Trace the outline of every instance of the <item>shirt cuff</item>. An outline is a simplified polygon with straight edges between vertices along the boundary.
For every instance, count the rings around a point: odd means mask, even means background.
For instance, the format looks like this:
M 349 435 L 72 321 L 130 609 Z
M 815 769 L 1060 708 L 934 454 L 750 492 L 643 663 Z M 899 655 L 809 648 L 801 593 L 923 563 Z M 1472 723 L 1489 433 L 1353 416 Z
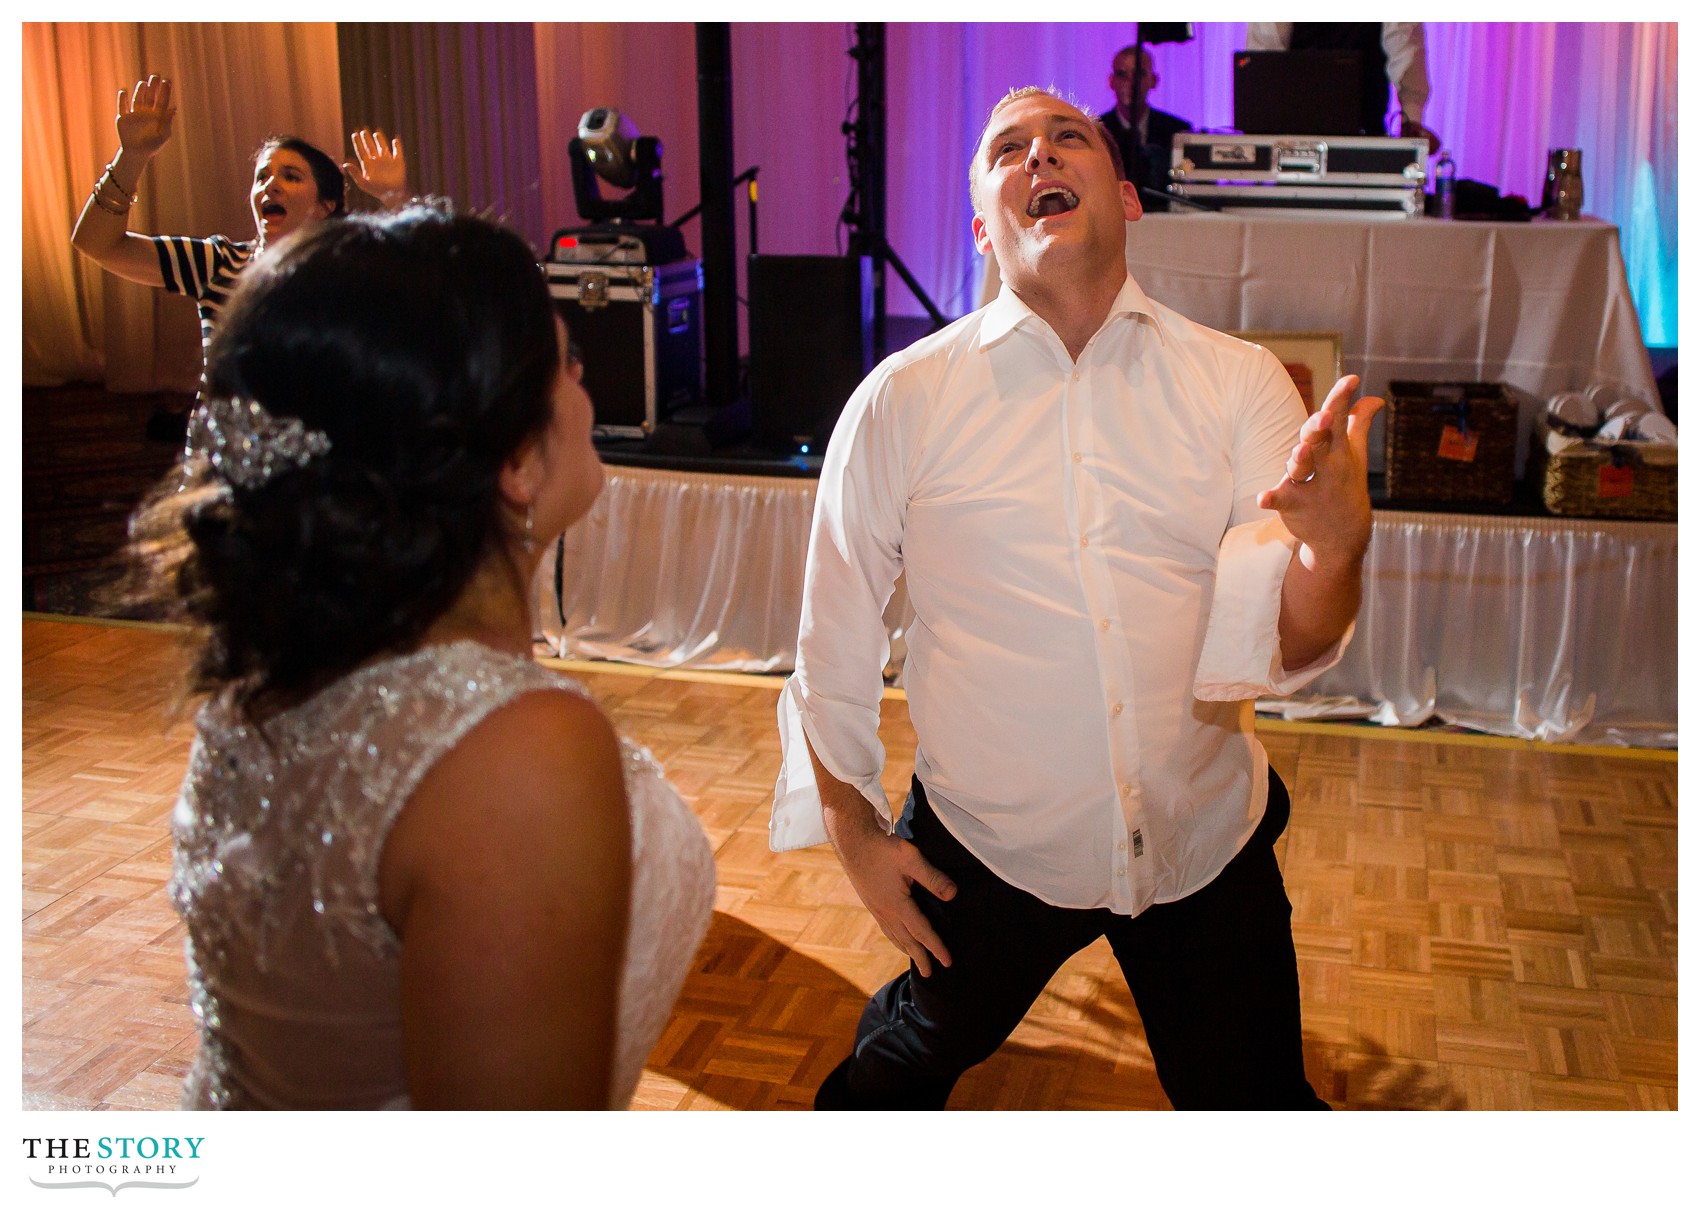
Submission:
M 1267 695 L 1289 695 L 1340 661 L 1356 625 L 1349 626 L 1339 640 L 1317 659 L 1296 672 L 1283 670 L 1279 634 L 1282 587 L 1297 543 L 1276 515 L 1229 528 L 1219 549 L 1214 592 L 1193 690 L 1194 698 L 1206 701 L 1241 701 Z
M 1350 623 L 1337 641 L 1320 656 L 1299 670 L 1289 672 L 1281 668 L 1278 639 L 1276 647 L 1276 662 L 1271 671 L 1268 694 L 1277 697 L 1285 697 L 1296 692 L 1320 675 L 1340 662 L 1350 641 L 1355 634 L 1355 620 Z
M 779 852 L 815 846 L 828 842 L 821 799 L 809 751 L 809 741 L 814 741 L 815 751 L 828 771 L 856 787 L 875 809 L 886 832 L 893 830 L 889 805 L 877 774 L 870 778 L 847 778 L 832 757 L 834 747 L 822 743 L 819 726 L 808 726 L 802 685 L 795 673 L 785 682 L 778 700 L 778 722 L 782 753 L 770 819 L 770 850 Z M 876 772 L 883 767 L 883 749 L 876 739 L 872 746 Z

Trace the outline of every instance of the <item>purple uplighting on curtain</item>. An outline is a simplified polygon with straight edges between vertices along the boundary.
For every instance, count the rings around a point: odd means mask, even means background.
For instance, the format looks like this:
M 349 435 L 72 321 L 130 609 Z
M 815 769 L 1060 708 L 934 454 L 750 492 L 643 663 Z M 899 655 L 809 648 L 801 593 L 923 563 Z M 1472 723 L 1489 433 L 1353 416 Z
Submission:
M 1677 328 L 1676 23 L 1427 23 L 1430 94 L 1425 120 L 1452 152 L 1461 175 L 1538 202 L 1548 147 L 1583 148 L 1587 213 L 1619 226 L 1628 274 L 1648 345 L 1675 345 Z M 1100 110 L 1113 102 L 1108 83 L 1111 58 L 1133 35 L 1132 23 L 895 23 L 888 26 L 888 236 L 894 248 L 947 316 L 973 308 L 982 269 L 970 236 L 965 174 L 973 140 L 990 105 L 1012 85 L 1053 84 Z M 761 250 L 774 253 L 840 252 L 838 213 L 847 196 L 842 122 L 854 93 L 848 24 L 737 23 L 732 27 L 736 168 L 761 165 Z M 618 105 L 666 142 L 668 212 L 679 213 L 696 202 L 694 82 L 688 70 L 690 26 L 543 26 L 539 38 L 545 199 L 557 227 L 573 221 L 564 165 L 565 127 L 592 105 Z M 1203 128 L 1227 128 L 1232 122 L 1231 56 L 1244 42 L 1244 23 L 1195 23 L 1192 42 L 1153 47 L 1159 80 L 1150 102 Z M 888 306 L 895 313 L 921 315 L 923 310 L 894 276 L 888 279 Z M 630 70 L 606 73 L 602 43 L 617 49 Z

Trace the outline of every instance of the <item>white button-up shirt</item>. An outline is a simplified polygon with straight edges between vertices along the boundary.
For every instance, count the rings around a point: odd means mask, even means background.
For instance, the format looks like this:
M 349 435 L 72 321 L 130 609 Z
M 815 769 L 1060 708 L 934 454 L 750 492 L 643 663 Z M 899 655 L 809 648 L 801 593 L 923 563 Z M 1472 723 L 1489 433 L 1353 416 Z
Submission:
M 881 616 L 900 570 L 914 611 L 903 680 L 918 741 L 915 770 L 941 823 L 1000 878 L 1053 904 L 1130 913 L 1187 895 L 1214 879 L 1252 833 L 1267 803 L 1267 759 L 1252 733 L 1252 697 L 1292 691 L 1338 660 L 1347 638 L 1303 671 L 1283 672 L 1277 637 L 1281 586 L 1295 542 L 1274 513 L 1257 509 L 1256 495 L 1279 480 L 1305 414 L 1292 382 L 1267 350 L 1200 326 L 1148 298 L 1129 276 L 1104 323 L 1074 362 L 1055 333 L 1006 286 L 995 302 L 884 361 L 847 402 L 823 461 L 809 550 L 796 670 L 779 699 L 784 760 L 775 795 L 770 844 L 780 850 L 826 840 L 804 733 L 829 772 L 859 789 L 890 823 L 880 779 L 885 755 L 877 733 L 882 668 L 890 651 Z

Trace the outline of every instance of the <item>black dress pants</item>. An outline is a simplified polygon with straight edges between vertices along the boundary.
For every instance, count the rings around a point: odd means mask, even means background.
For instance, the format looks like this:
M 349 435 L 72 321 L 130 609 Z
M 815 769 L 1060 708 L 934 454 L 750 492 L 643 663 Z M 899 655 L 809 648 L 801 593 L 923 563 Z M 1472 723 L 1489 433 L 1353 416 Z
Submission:
M 1006 883 L 981 864 L 937 821 L 916 779 L 904 815 L 911 839 L 926 858 L 956 882 L 957 897 L 942 902 L 917 885 L 912 893 L 953 956 L 949 968 L 934 962 L 931 976 L 922 977 L 914 966 L 874 994 L 861 1017 L 853 1053 L 821 1084 L 816 1108 L 940 1109 L 962 1073 L 990 1055 L 1009 1036 L 1050 978 L 1074 953 L 1106 935 L 1137 1004 L 1163 1090 L 1177 1109 L 1327 1109 L 1303 1075 L 1297 972 L 1288 901 L 1272 847 L 1291 815 L 1287 790 L 1271 769 L 1267 810 L 1256 832 L 1214 881 L 1180 901 L 1155 905 L 1137 916 L 1053 906 Z

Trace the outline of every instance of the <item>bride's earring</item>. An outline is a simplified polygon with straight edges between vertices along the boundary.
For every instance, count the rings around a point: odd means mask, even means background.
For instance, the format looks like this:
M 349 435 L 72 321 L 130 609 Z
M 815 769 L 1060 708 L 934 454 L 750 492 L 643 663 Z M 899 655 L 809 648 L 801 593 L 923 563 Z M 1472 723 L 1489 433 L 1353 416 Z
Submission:
M 534 504 L 527 504 L 522 542 L 527 554 L 536 551 L 537 543 L 534 533 Z

